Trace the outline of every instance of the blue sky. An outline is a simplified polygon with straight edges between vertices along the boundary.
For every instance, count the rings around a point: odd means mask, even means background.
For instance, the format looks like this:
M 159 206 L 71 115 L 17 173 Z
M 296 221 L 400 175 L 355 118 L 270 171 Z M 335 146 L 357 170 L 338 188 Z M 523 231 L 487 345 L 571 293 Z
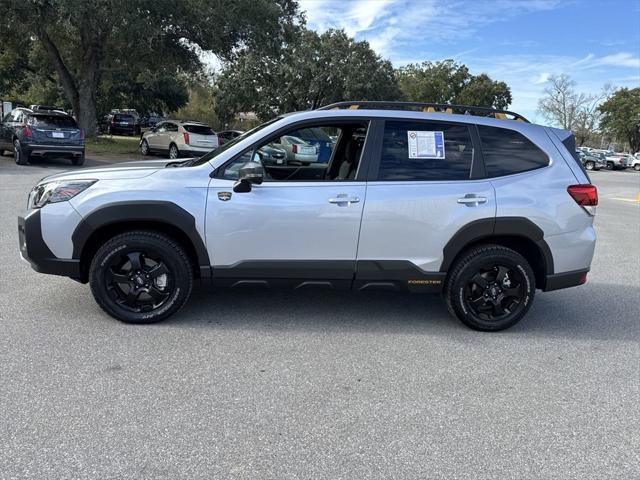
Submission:
M 434 61 L 451 58 L 467 65 L 474 74 L 485 72 L 495 79 L 506 81 L 512 89 L 513 102 L 510 108 L 535 120 L 537 104 L 550 75 L 567 73 L 577 82 L 577 90 L 587 93 L 598 93 L 607 82 L 619 87 L 640 87 L 640 0 L 439 0 L 300 0 L 301 9 L 306 11 L 307 26 L 320 32 L 333 28 L 341 28 L 358 40 L 367 40 L 374 50 L 397 66 L 428 60 Z

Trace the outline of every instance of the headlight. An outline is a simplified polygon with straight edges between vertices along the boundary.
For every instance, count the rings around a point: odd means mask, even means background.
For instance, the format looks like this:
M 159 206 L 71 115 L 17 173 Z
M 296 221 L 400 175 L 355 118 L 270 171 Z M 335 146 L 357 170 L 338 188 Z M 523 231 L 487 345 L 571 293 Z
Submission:
M 41 208 L 48 203 L 56 203 L 69 200 L 77 195 L 98 181 L 96 180 L 64 180 L 60 181 L 54 181 L 39 185 L 33 188 L 29 196 L 28 205 L 28 209 Z

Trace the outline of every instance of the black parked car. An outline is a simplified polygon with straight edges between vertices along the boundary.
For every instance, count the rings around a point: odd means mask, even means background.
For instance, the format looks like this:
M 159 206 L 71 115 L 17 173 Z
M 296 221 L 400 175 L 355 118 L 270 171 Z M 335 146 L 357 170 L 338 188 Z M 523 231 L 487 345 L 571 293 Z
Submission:
M 138 132 L 138 127 L 135 116 L 127 113 L 110 113 L 104 117 L 101 127 L 104 133 L 111 135 L 115 134 L 134 135 Z
M 224 131 L 217 133 L 217 134 L 219 141 L 219 145 L 222 145 L 236 138 L 244 133 L 243 131 L 235 130 L 226 130 L 228 131 Z
M 85 158 L 85 148 L 84 133 L 78 126 L 74 118 L 62 112 L 41 110 L 34 111 L 24 108 L 16 108 L 3 118 L 0 128 L 0 155 L 6 150 L 13 151 L 15 162 L 20 165 L 26 165 L 31 157 L 61 157 L 70 158 L 74 165 L 83 165 Z

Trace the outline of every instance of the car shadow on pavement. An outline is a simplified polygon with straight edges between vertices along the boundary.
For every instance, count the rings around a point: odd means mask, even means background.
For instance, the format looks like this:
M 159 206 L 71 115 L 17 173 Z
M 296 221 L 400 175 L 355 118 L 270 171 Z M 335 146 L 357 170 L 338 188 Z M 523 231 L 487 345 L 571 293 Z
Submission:
M 385 292 L 297 291 L 248 289 L 240 290 L 219 289 L 213 290 L 202 286 L 195 288 L 191 299 L 183 311 L 162 323 L 177 328 L 251 329 L 269 331 L 328 331 L 363 332 L 382 331 L 392 333 L 419 333 L 449 336 L 471 331 L 448 313 L 445 303 L 440 296 Z M 638 319 L 638 301 L 640 289 L 621 285 L 590 283 L 584 287 L 538 294 L 530 311 L 520 323 L 499 335 L 582 338 L 588 340 L 638 340 L 640 331 Z

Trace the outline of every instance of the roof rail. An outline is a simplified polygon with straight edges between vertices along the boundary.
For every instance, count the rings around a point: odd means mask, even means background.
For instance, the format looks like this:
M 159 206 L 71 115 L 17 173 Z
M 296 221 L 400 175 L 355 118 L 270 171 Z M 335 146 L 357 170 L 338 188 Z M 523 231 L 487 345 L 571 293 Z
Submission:
M 457 105 L 453 104 L 392 101 L 345 101 L 330 104 L 319 108 L 318 110 L 349 109 L 351 110 L 358 109 L 404 110 L 422 111 L 432 113 L 454 113 L 481 116 L 490 117 L 498 119 L 508 119 L 530 123 L 526 118 L 519 114 L 511 111 L 491 108 L 466 105 Z

